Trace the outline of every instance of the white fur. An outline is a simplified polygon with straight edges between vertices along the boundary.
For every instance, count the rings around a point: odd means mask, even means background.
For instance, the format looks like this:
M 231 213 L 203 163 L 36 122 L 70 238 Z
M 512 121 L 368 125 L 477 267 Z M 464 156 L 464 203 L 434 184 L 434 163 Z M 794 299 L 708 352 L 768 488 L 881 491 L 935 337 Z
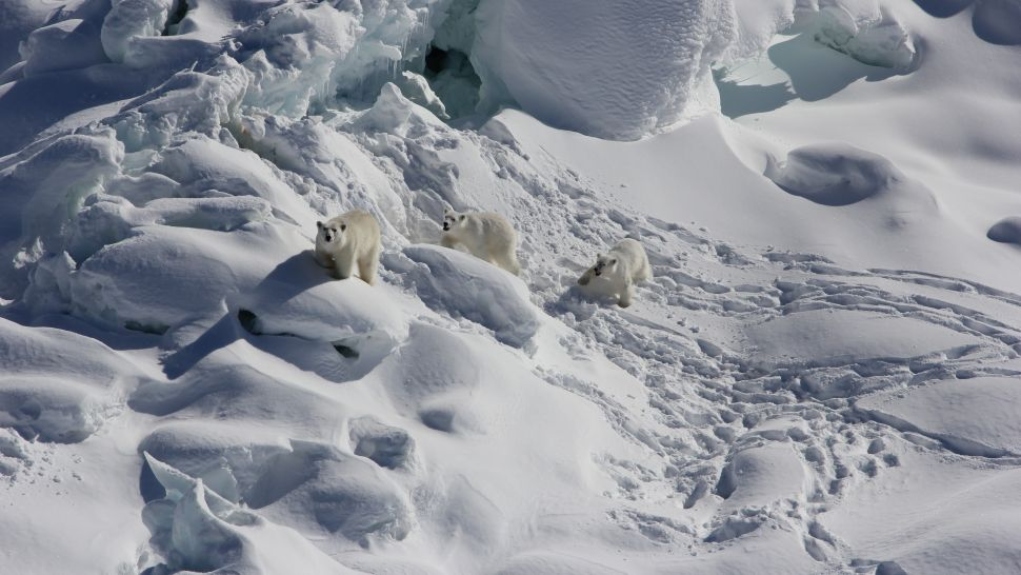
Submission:
M 324 222 L 317 222 L 318 231 L 316 240 L 315 257 L 319 264 L 333 270 L 334 278 L 343 279 L 352 277 L 357 266 L 358 276 L 367 283 L 374 284 L 379 261 L 381 246 L 380 227 L 375 217 L 365 211 L 353 210 Z
M 517 239 L 516 233 L 511 224 L 499 214 L 475 212 L 469 213 L 458 213 L 448 209 L 444 213 L 443 226 L 444 230 L 441 239 L 441 246 L 451 248 L 461 244 L 473 255 L 516 275 L 520 273 L 520 267 L 515 254 Z
M 578 279 L 578 283 L 588 291 L 618 298 L 618 303 L 622 308 L 631 305 L 634 294 L 634 284 L 652 278 L 652 272 L 646 252 L 640 243 L 634 239 L 626 238 L 617 243 L 607 254 L 599 254 L 595 264 L 591 267 Z

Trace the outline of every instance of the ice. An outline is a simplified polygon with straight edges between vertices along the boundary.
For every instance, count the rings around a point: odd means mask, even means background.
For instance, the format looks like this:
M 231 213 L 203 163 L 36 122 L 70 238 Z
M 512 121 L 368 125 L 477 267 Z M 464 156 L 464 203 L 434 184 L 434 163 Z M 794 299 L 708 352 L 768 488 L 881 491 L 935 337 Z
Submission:
M 605 138 L 635 139 L 673 125 L 682 119 L 718 107 L 709 66 L 724 54 L 735 33 L 735 15 L 729 2 L 701 0 L 680 5 L 673 2 L 594 4 L 578 1 L 552 3 L 537 0 L 481 1 L 476 16 L 477 33 L 470 57 L 482 81 L 482 107 L 491 107 L 514 102 L 524 111 L 553 126 Z
M 889 9 L 876 1 L 854 3 L 837 0 L 820 0 L 814 40 L 867 64 L 892 68 L 900 72 L 910 71 L 918 54 L 911 35 Z
M 5 199 L 8 207 L 0 218 L 0 252 L 5 270 L 0 292 L 6 295 L 18 285 L 23 290 L 27 279 L 26 261 L 41 258 L 43 250 L 62 251 L 62 226 L 80 207 L 85 197 L 97 191 L 104 180 L 118 172 L 118 165 L 123 157 L 123 149 L 113 137 L 112 131 L 106 130 L 93 135 L 69 135 L 58 138 L 43 149 L 24 158 L 16 157 L 14 164 L 0 171 L 0 184 L 5 190 Z
M 117 130 L 119 139 L 124 142 L 128 150 L 133 152 L 145 148 L 160 148 L 168 145 L 173 134 L 192 131 L 204 134 L 212 138 L 220 138 L 222 128 L 229 126 L 237 127 L 240 101 L 246 92 L 248 78 L 241 67 L 230 58 L 220 58 L 212 68 L 203 72 L 187 70 L 178 72 L 154 89 L 124 105 L 120 114 L 108 121 Z
M 111 9 L 103 21 L 101 35 L 103 49 L 111 60 L 119 62 L 124 61 L 133 41 L 137 38 L 160 36 L 163 32 L 170 16 L 180 0 L 115 0 L 112 4 Z

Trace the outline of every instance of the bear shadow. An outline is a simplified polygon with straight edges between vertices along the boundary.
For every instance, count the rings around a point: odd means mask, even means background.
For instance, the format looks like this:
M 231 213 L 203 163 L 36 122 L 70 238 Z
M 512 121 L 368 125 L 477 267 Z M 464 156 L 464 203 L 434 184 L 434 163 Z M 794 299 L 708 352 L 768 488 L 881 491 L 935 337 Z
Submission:
M 228 305 L 228 311 L 195 340 L 164 359 L 164 373 L 171 379 L 175 379 L 218 350 L 227 347 L 242 337 L 265 351 L 272 352 L 275 346 L 263 346 L 256 340 L 264 334 L 258 333 L 247 324 L 247 316 L 244 309 L 238 309 L 233 305 Z M 279 305 L 319 285 L 334 280 L 326 269 L 317 263 L 311 250 L 304 250 L 286 259 L 269 272 L 251 291 L 245 294 L 238 294 L 237 299 L 267 305 Z M 337 353 L 343 354 L 343 350 L 334 348 Z

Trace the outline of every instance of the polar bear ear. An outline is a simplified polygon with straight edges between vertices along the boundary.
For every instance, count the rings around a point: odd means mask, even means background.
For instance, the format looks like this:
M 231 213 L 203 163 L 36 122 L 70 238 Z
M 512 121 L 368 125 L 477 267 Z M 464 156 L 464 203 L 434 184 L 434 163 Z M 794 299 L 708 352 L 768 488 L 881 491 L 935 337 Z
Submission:
M 316 221 L 317 229 L 320 229 L 320 231 L 323 227 L 323 222 L 321 221 Z

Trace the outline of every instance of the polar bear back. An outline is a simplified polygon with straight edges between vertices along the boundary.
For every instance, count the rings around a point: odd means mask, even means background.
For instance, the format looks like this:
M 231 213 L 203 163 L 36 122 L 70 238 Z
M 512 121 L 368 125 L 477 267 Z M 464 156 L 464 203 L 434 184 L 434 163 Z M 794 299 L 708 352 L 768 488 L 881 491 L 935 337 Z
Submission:
M 626 238 L 621 240 L 616 244 L 611 249 L 608 255 L 612 258 L 616 258 L 623 268 L 628 271 L 633 281 L 638 282 L 647 280 L 651 278 L 651 269 L 646 252 L 640 243 L 636 240 L 630 238 Z
M 469 216 L 469 224 L 475 227 L 475 233 L 470 234 L 474 239 L 483 241 L 485 250 L 491 253 L 499 250 L 514 249 L 516 245 L 516 233 L 511 224 L 501 215 L 489 212 L 480 212 Z
M 345 224 L 346 229 L 343 235 L 344 239 L 343 245 L 351 247 L 354 251 L 379 244 L 381 232 L 378 222 L 372 214 L 361 210 L 352 210 L 329 220 L 330 223 Z

